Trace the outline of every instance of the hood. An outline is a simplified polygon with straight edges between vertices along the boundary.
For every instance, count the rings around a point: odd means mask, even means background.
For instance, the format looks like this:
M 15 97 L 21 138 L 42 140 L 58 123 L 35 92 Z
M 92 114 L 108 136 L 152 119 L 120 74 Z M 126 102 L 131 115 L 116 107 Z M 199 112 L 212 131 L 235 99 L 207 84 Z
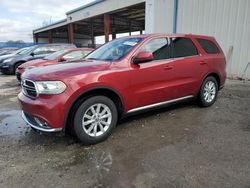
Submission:
M 57 64 L 53 65 L 36 68 L 34 68 L 24 72 L 25 73 L 21 76 L 24 78 L 29 79 L 36 81 L 43 80 L 62 80 L 69 77 L 85 74 L 85 73 L 96 72 L 106 70 L 110 67 L 110 62 L 104 61 L 100 61 L 86 60 L 86 61 L 74 63 Z
M 21 68 L 26 68 L 32 66 L 37 67 L 42 66 L 47 64 L 51 64 L 49 63 L 53 61 L 51 61 L 40 59 L 35 59 L 37 60 L 32 60 L 25 63 L 19 66 Z
M 11 57 L 15 60 L 13 61 L 26 60 L 30 57 L 32 56 L 24 54 L 22 55 L 16 55 L 13 57 Z

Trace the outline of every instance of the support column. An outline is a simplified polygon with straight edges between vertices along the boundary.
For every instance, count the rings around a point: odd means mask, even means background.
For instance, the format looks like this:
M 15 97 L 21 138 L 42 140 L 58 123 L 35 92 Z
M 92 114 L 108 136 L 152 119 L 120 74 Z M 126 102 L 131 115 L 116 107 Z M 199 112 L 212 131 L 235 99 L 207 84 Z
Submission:
M 174 4 L 174 0 L 160 0 L 162 1 L 154 0 L 146 0 L 145 21 L 145 33 L 169 33 L 173 32 L 173 22 Z
M 68 26 L 68 42 L 70 43 L 74 43 L 74 34 L 73 23 L 69 23 Z
M 109 42 L 110 27 L 110 15 L 108 14 L 104 14 L 104 25 L 105 37 L 105 41 L 106 43 Z
M 93 20 L 91 20 L 90 29 L 91 41 L 92 45 L 91 43 L 93 49 L 94 47 L 95 49 L 95 42 L 94 31 L 93 24 Z
M 116 39 L 116 33 L 112 33 L 112 40 Z
M 52 43 L 53 42 L 52 31 L 53 30 L 49 30 L 48 33 L 48 43 Z
M 34 40 L 33 38 L 34 42 L 35 43 L 37 44 L 39 41 L 38 37 L 39 38 L 38 33 L 37 32 L 36 34 L 33 34 L 33 35 Z
M 131 21 L 129 24 L 129 36 L 131 36 Z

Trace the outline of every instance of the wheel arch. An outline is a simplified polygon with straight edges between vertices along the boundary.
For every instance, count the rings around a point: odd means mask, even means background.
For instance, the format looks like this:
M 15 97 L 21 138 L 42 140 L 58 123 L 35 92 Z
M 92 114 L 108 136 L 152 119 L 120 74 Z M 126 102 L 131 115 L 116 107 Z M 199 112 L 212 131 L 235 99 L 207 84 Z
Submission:
M 23 60 L 19 60 L 14 63 L 13 64 L 13 71 L 15 74 L 15 69 L 18 67 L 16 67 L 19 63 L 20 65 L 27 62 L 28 61 Z
M 91 96 L 100 95 L 105 96 L 111 99 L 115 104 L 117 108 L 118 112 L 118 118 L 122 117 L 122 116 L 124 112 L 124 103 L 122 97 L 119 92 L 118 92 L 114 89 L 110 87 L 96 87 L 94 88 L 93 88 L 83 92 L 73 99 L 73 100 L 67 110 L 66 113 L 64 121 L 64 131 L 66 131 L 72 126 L 70 122 L 73 122 L 74 115 L 76 111 L 82 102 Z
M 201 88 L 202 84 L 207 77 L 211 76 L 215 78 L 217 82 L 218 86 L 218 91 L 220 89 L 221 83 L 221 79 L 218 73 L 214 72 L 211 72 L 207 74 L 203 79 L 200 85 Z

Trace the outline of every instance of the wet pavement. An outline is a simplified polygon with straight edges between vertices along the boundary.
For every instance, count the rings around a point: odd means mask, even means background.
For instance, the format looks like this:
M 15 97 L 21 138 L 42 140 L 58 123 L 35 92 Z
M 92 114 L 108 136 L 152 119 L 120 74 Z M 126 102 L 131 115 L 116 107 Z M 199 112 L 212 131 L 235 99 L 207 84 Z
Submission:
M 8 76 L 0 75 L 0 188 L 11 187 L 101 187 L 137 187 L 141 188 L 164 187 L 168 188 L 185 187 L 233 187 L 250 187 L 250 82 L 228 81 L 225 87 L 220 93 L 215 104 L 209 108 L 200 108 L 193 102 L 173 106 L 124 119 L 115 130 L 108 140 L 100 144 L 89 147 L 83 146 L 72 138 L 68 136 L 64 137 L 40 134 L 30 129 L 22 120 L 16 97 L 20 89 L 14 76 Z

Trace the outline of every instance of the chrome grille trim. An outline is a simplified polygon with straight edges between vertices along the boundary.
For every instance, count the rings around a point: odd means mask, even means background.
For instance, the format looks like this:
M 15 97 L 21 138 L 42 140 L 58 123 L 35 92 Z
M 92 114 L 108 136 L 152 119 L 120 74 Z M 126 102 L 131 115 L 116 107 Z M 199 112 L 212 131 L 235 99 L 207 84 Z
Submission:
M 34 98 L 38 97 L 38 94 L 35 82 L 31 80 L 26 79 L 22 79 L 21 83 L 22 89 L 23 94 L 27 96 L 27 97 Z

